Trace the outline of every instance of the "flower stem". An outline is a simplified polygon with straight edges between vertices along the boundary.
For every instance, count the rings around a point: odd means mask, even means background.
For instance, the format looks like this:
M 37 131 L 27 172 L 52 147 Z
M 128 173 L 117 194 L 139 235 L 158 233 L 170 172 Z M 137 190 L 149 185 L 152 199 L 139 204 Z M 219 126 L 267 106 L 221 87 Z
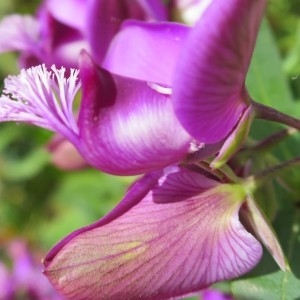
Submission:
M 276 177 L 280 174 L 288 170 L 300 165 L 300 156 L 298 156 L 290 160 L 284 162 L 280 164 L 275 165 L 262 171 L 248 177 L 248 179 L 252 180 L 259 183 L 260 184 L 266 181 L 267 180 L 272 179 Z
M 254 153 L 267 151 L 271 148 L 277 145 L 288 137 L 292 135 L 298 131 L 294 128 L 290 127 L 283 129 L 272 134 L 268 136 L 264 139 L 260 141 L 256 142 L 249 146 L 245 147 L 240 150 L 240 153 L 249 153 L 247 152 Z
M 251 104 L 255 112 L 255 117 L 259 119 L 262 119 L 271 121 L 287 125 L 296 129 L 300 130 L 300 120 L 281 112 L 271 107 L 263 105 L 263 104 L 255 102 L 256 101 L 251 100 Z

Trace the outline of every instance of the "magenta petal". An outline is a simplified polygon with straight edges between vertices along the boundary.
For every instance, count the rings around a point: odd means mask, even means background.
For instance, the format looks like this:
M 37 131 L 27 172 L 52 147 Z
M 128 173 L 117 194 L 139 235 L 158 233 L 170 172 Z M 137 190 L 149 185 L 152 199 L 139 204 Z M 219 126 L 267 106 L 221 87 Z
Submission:
M 200 19 L 191 32 L 180 55 L 177 68 L 174 76 L 173 91 L 175 112 L 183 126 L 195 138 L 206 143 L 215 143 L 226 137 L 236 124 L 247 104 L 247 94 L 244 88 L 244 82 L 252 54 L 259 26 L 266 4 L 265 0 L 215 0 L 209 2 Z
M 155 187 L 137 202 L 131 195 L 136 196 L 134 186 L 123 200 L 127 205 L 127 209 L 118 217 L 108 221 L 104 219 L 91 228 L 87 228 L 61 243 L 59 247 L 46 258 L 46 268 L 45 273 L 57 290 L 70 299 L 168 299 L 198 291 L 215 282 L 236 277 L 250 270 L 260 260 L 262 248 L 258 241 L 244 229 L 239 220 L 238 213 L 244 194 L 239 192 L 240 187 L 232 185 L 220 185 L 216 182 L 191 171 L 174 168 L 159 179 Z
M 87 29 L 86 31 L 87 39 L 91 46 L 93 56 L 98 64 L 101 64 L 110 43 L 112 39 L 119 30 L 123 21 L 130 18 L 144 20 L 146 17 L 146 13 L 136 0 L 91 0 L 90 3 L 87 15 Z
M 234 300 L 233 296 L 229 295 L 231 294 L 225 294 L 227 293 L 214 289 L 207 289 L 202 292 L 201 293 L 201 300 Z
M 81 31 L 85 29 L 87 9 L 89 5 L 86 0 L 46 0 L 46 5 L 47 9 L 54 18 L 61 23 Z
M 177 60 L 179 52 L 189 32 L 189 27 L 180 24 L 166 23 L 150 23 L 135 21 L 127 21 L 113 41 L 102 65 L 106 69 L 116 74 L 133 78 L 161 84 L 167 86 L 171 86 L 172 79 L 174 71 L 175 64 Z
M 82 143 L 81 151 L 84 158 L 92 165 L 108 173 L 124 175 L 136 175 L 177 162 L 187 153 L 190 142 L 190 137 L 183 129 L 174 114 L 169 96 L 159 93 L 145 82 L 112 75 L 94 65 L 89 56 L 83 52 L 80 63 L 80 72 L 83 94 L 79 117 L 80 138 Z

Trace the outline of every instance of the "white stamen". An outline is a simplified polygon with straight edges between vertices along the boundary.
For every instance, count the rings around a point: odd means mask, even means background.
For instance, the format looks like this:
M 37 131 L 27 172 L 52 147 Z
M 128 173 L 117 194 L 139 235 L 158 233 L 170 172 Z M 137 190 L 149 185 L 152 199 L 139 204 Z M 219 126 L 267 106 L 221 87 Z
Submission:
M 73 141 L 77 138 L 79 130 L 73 114 L 72 107 L 75 96 L 81 86 L 78 80 L 79 71 L 71 68 L 69 78 L 65 77 L 65 68 L 57 69 L 54 65 L 49 72 L 43 64 L 26 70 L 23 69 L 18 76 L 10 76 L 5 79 L 5 85 L 3 90 L 3 94 L 0 98 L 0 121 L 15 121 L 28 122 L 60 133 Z

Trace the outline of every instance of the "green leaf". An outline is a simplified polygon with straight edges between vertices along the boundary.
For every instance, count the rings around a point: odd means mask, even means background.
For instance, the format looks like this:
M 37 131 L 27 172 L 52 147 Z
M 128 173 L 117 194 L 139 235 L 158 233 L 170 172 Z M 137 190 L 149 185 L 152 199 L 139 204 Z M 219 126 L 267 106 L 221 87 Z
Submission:
M 268 299 L 277 300 L 293 300 L 300 299 L 300 281 L 292 273 L 288 272 L 284 273 L 279 271 L 272 274 L 267 275 L 247 280 L 236 281 L 233 285 L 233 293 L 236 300 L 264 300 Z
M 296 39 L 295 43 L 288 53 L 286 58 L 285 60 L 284 67 L 287 73 L 291 75 L 298 74 L 299 74 L 300 70 L 300 54 L 299 56 L 300 50 L 300 21 L 299 19 L 298 24 L 296 31 Z
M 272 106 L 280 111 L 290 114 L 296 117 L 300 117 L 300 103 L 294 100 L 292 94 L 287 78 L 283 70 L 283 62 L 278 50 L 273 34 L 270 29 L 268 22 L 265 19 L 262 24 L 255 50 L 247 78 L 247 86 L 250 94 L 253 99 L 266 105 Z M 279 145 L 268 151 L 252 156 L 252 165 L 256 171 L 262 170 L 266 166 L 274 163 L 290 159 L 299 154 L 299 147 L 294 145 L 300 145 L 300 138 L 299 134 L 288 138 Z M 263 120 L 254 120 L 250 133 L 250 136 L 256 140 L 260 140 L 266 137 L 272 133 L 283 128 L 282 124 L 277 124 Z M 275 195 L 271 193 L 268 197 L 266 189 L 262 195 L 263 199 L 259 199 L 260 204 L 264 207 L 268 207 Z M 288 183 L 294 187 L 300 181 L 299 172 L 292 171 L 287 179 Z M 284 201 L 273 201 L 274 204 Z M 268 216 L 273 214 L 266 211 Z M 269 203 L 264 203 L 266 201 Z
M 51 212 L 34 234 L 38 237 L 39 240 L 47 249 L 63 237 L 73 231 L 79 228 L 87 225 L 99 219 L 109 211 L 121 200 L 128 185 L 123 178 L 105 174 L 93 169 L 88 169 L 65 174 L 61 179 L 59 185 L 51 196 Z
M 27 179 L 32 177 L 36 175 L 48 164 L 50 156 L 46 150 L 42 148 L 37 148 L 29 153 L 26 157 L 19 160 L 9 161 L 7 160 L 3 162 L 0 161 L 2 172 L 2 176 L 7 180 L 19 181 Z

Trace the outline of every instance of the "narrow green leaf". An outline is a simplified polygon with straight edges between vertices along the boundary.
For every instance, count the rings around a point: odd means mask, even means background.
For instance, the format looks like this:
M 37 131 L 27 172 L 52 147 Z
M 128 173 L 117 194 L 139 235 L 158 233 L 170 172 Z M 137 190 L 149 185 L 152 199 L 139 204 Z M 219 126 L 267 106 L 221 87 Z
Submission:
M 281 211 L 276 220 L 274 226 L 281 242 L 285 253 L 290 264 L 291 272 L 285 272 L 279 271 L 275 264 L 269 256 L 265 255 L 264 258 L 257 268 L 244 279 L 237 280 L 231 283 L 232 291 L 236 300 L 263 300 L 267 299 L 278 300 L 293 300 L 300 299 L 300 215 L 300 209 L 292 207 L 284 211 Z

